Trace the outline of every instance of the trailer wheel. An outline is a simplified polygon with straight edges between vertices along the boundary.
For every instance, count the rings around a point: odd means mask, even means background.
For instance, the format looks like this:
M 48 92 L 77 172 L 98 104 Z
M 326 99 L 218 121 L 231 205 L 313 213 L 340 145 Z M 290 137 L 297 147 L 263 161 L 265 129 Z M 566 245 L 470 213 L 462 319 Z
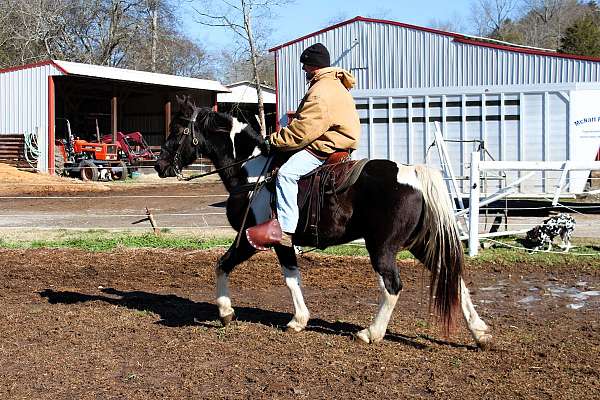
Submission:
M 113 180 L 123 180 L 127 179 L 128 175 L 128 169 L 127 164 L 123 161 L 119 161 L 117 164 L 111 167 L 111 176 Z
M 83 181 L 97 181 L 99 176 L 99 172 L 97 166 L 90 160 L 82 160 L 79 164 L 80 176 Z

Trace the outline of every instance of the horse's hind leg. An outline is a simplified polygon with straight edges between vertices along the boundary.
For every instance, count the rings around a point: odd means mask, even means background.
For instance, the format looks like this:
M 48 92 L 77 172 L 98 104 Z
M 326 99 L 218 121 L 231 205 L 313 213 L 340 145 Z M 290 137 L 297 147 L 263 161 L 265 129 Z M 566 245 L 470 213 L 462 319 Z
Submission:
M 231 246 L 225 254 L 221 257 L 217 263 L 215 271 L 216 277 L 216 301 L 219 311 L 219 316 L 223 326 L 227 326 L 231 321 L 235 319 L 235 313 L 232 307 L 229 292 L 229 274 L 233 269 L 237 265 L 251 257 L 256 251 L 243 237 L 236 249 L 235 243 Z
M 392 314 L 398 299 L 400 290 L 402 289 L 402 285 L 396 264 L 395 257 L 395 252 L 391 252 L 383 256 L 371 255 L 371 259 L 375 270 L 378 274 L 378 280 L 380 289 L 379 308 L 376 316 L 372 324 L 367 328 L 362 330 L 356 334 L 357 338 L 367 343 L 375 343 L 381 341 L 384 337 Z
M 480 348 L 485 349 L 491 346 L 492 340 L 492 336 L 487 333 L 489 329 L 483 320 L 479 316 L 475 309 L 471 300 L 469 292 L 463 279 L 461 277 L 460 287 L 461 285 L 461 306 L 466 323 L 474 339 Z
M 311 314 L 305 304 L 301 288 L 301 277 L 297 265 L 295 250 L 291 247 L 277 246 L 275 248 L 284 276 L 285 283 L 289 290 L 293 301 L 294 309 L 294 316 L 287 326 L 290 331 L 299 332 L 305 329 Z

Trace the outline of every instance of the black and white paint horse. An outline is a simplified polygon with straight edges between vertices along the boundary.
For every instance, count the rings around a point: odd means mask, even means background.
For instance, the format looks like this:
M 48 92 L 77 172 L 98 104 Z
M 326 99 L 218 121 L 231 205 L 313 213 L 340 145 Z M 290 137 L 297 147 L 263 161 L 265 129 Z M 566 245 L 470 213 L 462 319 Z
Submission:
M 463 263 L 463 250 L 459 238 L 450 200 L 439 172 L 424 166 L 411 166 L 399 165 L 387 160 L 373 160 L 367 163 L 355 184 L 345 191 L 337 194 L 337 204 L 325 202 L 319 226 L 319 245 L 336 245 L 363 238 L 379 283 L 381 293 L 379 308 L 372 325 L 356 334 L 357 338 L 368 343 L 382 341 L 402 287 L 396 256 L 401 249 L 408 249 L 431 273 L 430 294 L 433 306 L 446 330 L 455 323 L 455 314 L 460 306 L 469 329 L 479 347 L 488 347 L 492 338 L 485 323 L 479 317 L 473 305 L 462 277 Z M 170 132 L 155 166 L 160 177 L 175 176 L 201 154 L 209 158 L 218 170 L 255 155 L 254 160 L 220 170 L 220 177 L 230 194 L 227 201 L 226 214 L 231 226 L 239 232 L 250 197 L 248 191 L 236 190 L 254 179 L 269 160 L 260 154 L 263 138 L 252 129 L 228 115 L 197 107 L 187 100 L 180 100 L 180 109 L 172 119 Z M 217 301 L 221 322 L 226 325 L 235 317 L 230 298 L 228 286 L 229 275 L 236 265 L 250 258 L 256 251 L 247 241 L 245 235 L 241 235 L 239 246 L 234 243 L 220 259 L 216 265 Z M 303 298 L 300 275 L 294 249 L 275 245 L 275 251 L 280 262 L 286 284 L 291 294 L 295 311 L 292 320 L 287 324 L 288 329 L 299 332 L 305 328 L 309 319 L 309 313 Z M 259 196 L 252 201 L 253 206 L 244 228 L 260 223 L 269 217 L 267 201 L 262 201 Z M 313 246 L 312 237 L 297 231 L 293 238 L 296 245 Z

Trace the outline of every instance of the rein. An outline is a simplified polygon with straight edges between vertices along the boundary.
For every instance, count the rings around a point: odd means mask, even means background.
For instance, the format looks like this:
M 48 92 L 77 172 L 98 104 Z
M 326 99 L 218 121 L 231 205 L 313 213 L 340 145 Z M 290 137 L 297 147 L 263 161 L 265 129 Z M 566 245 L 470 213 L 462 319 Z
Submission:
M 258 155 L 251 156 L 245 159 L 238 161 L 235 162 L 226 166 L 216 169 L 206 173 L 198 174 L 187 177 L 183 177 L 183 175 L 179 174 L 177 176 L 178 180 L 188 181 L 206 176 L 210 175 L 243 163 L 258 157 L 262 154 L 258 154 Z

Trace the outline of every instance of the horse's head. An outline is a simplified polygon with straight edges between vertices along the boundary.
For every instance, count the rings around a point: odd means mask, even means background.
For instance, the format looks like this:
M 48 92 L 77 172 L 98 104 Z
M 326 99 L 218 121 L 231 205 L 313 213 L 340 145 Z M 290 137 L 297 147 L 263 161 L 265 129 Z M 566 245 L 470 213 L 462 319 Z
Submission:
M 163 145 L 155 167 L 160 177 L 177 176 L 181 174 L 181 170 L 191 164 L 202 154 L 209 158 L 215 166 L 220 167 L 228 165 L 248 157 L 259 147 L 264 144 L 261 136 L 252 129 L 249 125 L 241 123 L 230 115 L 216 112 L 204 107 L 200 108 L 195 106 L 188 97 L 178 98 L 179 108 L 178 112 L 173 116 L 170 127 L 170 133 L 166 141 Z
M 183 168 L 189 165 L 197 158 L 205 144 L 202 141 L 202 136 L 197 127 L 197 121 L 201 113 L 203 114 L 207 112 L 201 108 L 196 107 L 187 96 L 181 98 L 176 96 L 179 106 L 178 110 L 171 119 L 169 136 L 161 148 L 161 152 L 155 164 L 155 169 L 161 178 L 180 175 Z

